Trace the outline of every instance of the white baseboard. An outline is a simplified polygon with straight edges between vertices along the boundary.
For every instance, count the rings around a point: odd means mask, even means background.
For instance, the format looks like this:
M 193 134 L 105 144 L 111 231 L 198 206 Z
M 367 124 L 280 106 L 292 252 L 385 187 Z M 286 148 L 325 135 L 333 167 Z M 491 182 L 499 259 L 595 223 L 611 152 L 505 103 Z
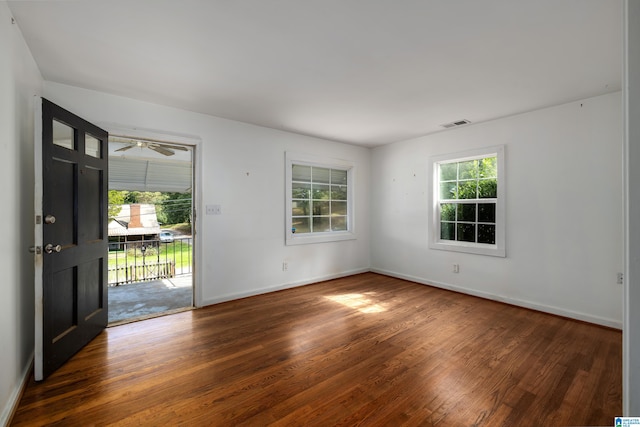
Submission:
M 328 275 L 315 277 L 299 281 L 285 283 L 269 287 L 263 288 L 237 293 L 230 294 L 210 299 L 203 299 L 201 307 L 220 303 L 242 298 L 264 294 L 277 291 L 306 285 L 329 280 L 340 278 L 371 271 L 369 268 L 364 268 Z
M 387 270 L 373 268 L 369 271 L 426 285 L 449 290 L 483 298 L 539 311 L 560 316 L 595 324 L 622 330 L 622 322 L 617 320 L 604 318 L 583 313 L 564 309 L 557 307 L 539 304 L 529 301 L 512 298 L 453 285 Z
M 24 389 L 25 389 L 29 381 L 31 374 L 33 363 L 33 353 L 30 358 L 31 361 L 22 372 L 21 380 L 19 384 L 15 387 L 0 414 L 0 426 L 7 427 L 14 413 L 17 408 Z

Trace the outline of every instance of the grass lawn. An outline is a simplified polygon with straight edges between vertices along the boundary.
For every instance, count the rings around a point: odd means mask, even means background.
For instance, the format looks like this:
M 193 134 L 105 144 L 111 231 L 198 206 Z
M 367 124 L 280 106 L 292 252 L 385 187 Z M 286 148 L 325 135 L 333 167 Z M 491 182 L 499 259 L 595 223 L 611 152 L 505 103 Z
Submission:
M 174 261 L 176 268 L 186 268 L 191 266 L 192 260 L 192 250 L 191 239 L 180 240 L 176 239 L 173 243 L 160 243 L 158 247 L 153 247 L 146 250 L 144 257 L 140 249 L 130 249 L 126 251 L 122 250 L 109 252 L 108 261 L 109 268 L 123 267 L 134 264 L 141 265 L 144 263 L 150 263 Z

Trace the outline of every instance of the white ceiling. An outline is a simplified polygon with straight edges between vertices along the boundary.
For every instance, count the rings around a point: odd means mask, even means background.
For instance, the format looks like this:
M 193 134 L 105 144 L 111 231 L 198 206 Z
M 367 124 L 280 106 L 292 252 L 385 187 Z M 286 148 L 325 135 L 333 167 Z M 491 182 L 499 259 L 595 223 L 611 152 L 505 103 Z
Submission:
M 88 0 L 36 1 L 7 1 L 45 79 L 274 128 L 366 146 L 375 146 L 443 130 L 442 124 L 462 119 L 478 122 L 620 90 L 622 71 L 622 0 L 124 0 L 92 1 Z

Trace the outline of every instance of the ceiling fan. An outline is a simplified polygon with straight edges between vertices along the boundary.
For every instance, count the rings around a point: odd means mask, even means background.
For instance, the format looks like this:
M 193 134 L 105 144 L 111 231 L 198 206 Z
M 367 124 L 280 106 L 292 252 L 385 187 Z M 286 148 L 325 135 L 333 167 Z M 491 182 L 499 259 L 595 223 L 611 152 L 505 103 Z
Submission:
M 128 144 L 114 151 L 119 152 L 123 152 L 135 147 L 144 148 L 149 149 L 166 156 L 172 156 L 175 154 L 175 150 L 184 151 L 188 151 L 188 148 L 178 145 L 156 141 L 140 139 L 120 138 L 114 136 L 111 140 L 114 142 L 118 142 Z

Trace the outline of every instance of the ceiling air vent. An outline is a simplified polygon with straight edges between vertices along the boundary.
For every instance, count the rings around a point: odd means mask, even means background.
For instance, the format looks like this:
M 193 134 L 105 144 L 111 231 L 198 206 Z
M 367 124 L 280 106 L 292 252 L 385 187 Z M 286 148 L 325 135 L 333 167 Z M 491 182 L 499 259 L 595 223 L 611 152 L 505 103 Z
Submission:
M 472 123 L 469 120 L 463 119 L 461 120 L 460 120 L 445 124 L 441 125 L 442 127 L 447 128 L 451 128 L 468 124 Z

